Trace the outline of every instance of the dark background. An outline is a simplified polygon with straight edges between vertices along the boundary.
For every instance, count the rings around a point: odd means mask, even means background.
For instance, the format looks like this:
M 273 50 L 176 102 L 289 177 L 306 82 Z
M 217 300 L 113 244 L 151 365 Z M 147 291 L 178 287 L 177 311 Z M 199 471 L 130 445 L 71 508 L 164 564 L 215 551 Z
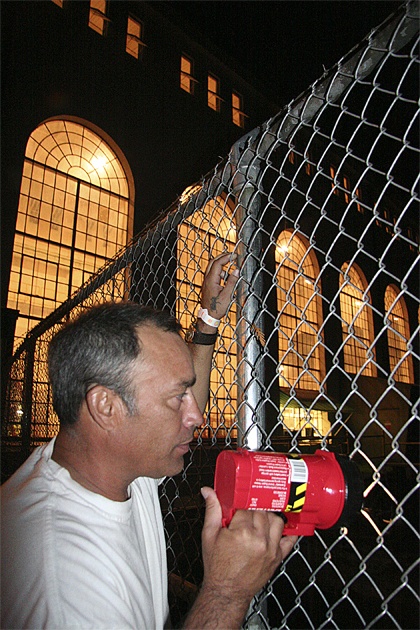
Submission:
M 178 20 L 187 27 L 191 37 L 199 36 L 204 45 L 209 41 L 235 60 L 238 72 L 244 71 L 254 86 L 281 106 L 285 105 L 296 97 L 323 74 L 324 69 L 330 69 L 343 56 L 404 3 L 392 1 L 360 0 L 349 1 L 333 0 L 316 0 L 204 1 L 184 1 L 173 0 L 165 2 L 156 1 L 152 3 L 172 19 Z

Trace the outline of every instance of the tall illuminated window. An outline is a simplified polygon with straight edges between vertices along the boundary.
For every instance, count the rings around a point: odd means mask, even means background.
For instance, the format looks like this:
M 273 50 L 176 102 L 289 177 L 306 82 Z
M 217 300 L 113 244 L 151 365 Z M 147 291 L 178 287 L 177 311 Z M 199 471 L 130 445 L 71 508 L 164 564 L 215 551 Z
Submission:
M 243 111 L 243 100 L 241 95 L 236 92 L 232 92 L 232 122 L 239 127 L 244 128 L 245 120 L 245 115 Z
M 202 284 L 208 261 L 222 253 L 234 250 L 236 239 L 236 230 L 233 222 L 231 209 L 224 199 L 220 197 L 209 201 L 205 206 L 183 222 L 178 229 L 177 254 L 178 258 L 177 281 L 178 292 L 177 307 L 177 317 L 186 331 L 192 323 L 192 317 L 197 315 Z M 234 424 L 236 407 L 237 389 L 234 380 L 236 365 L 236 346 L 233 341 L 233 334 L 236 321 L 235 307 L 231 306 L 229 317 L 220 325 L 215 357 L 216 364 L 211 373 L 210 382 L 210 396 L 208 408 L 209 416 L 209 426 L 203 430 L 203 436 L 224 438 L 228 433 L 233 439 L 236 435 Z
M 277 288 L 279 363 L 279 383 L 281 388 L 287 392 L 292 388 L 304 397 L 313 392 L 318 392 L 325 375 L 325 356 L 321 333 L 322 319 L 321 289 L 318 278 L 319 274 L 319 266 L 315 255 L 304 237 L 285 229 L 277 240 L 275 253 Z M 297 431 L 305 427 L 319 435 L 325 435 L 329 427 L 327 412 L 286 407 L 282 412 L 284 423 L 292 430 Z
M 367 281 L 361 269 L 354 263 L 350 266 L 345 262 L 341 268 L 340 281 L 340 303 L 342 326 L 344 361 L 344 369 L 350 373 L 360 373 L 366 376 L 376 376 L 377 372 L 375 362 L 375 350 L 373 346 L 374 332 L 373 317 L 370 294 L 367 288 Z
M 133 199 L 129 199 L 128 166 L 124 167 L 111 147 L 97 134 L 78 122 L 54 119 L 45 122 L 35 129 L 27 144 L 20 193 L 7 306 L 20 311 L 16 329 L 16 345 L 27 332 L 63 302 L 127 242 L 132 235 L 133 217 Z
M 389 285 L 386 290 L 384 301 L 386 320 L 390 368 L 393 378 L 397 381 L 409 383 L 414 383 L 413 365 L 412 356 L 407 346 L 410 335 L 410 331 L 407 307 L 404 299 L 395 285 Z
M 212 109 L 218 112 L 220 111 L 220 104 L 221 100 L 219 94 L 219 80 L 215 77 L 209 73 L 208 78 L 208 106 Z
M 126 52 L 138 60 L 145 46 L 145 45 L 142 41 L 142 23 L 130 16 L 128 16 L 127 24 L 126 45 Z
M 185 91 L 191 94 L 195 93 L 194 92 L 194 83 L 195 81 L 193 77 L 193 64 L 192 60 L 182 54 L 181 58 L 180 77 L 180 87 Z

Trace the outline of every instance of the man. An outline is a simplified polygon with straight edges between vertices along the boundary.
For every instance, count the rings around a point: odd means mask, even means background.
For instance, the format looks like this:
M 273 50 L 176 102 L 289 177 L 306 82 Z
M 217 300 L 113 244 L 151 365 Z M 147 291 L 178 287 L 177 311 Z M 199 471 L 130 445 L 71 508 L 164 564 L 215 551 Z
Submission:
M 107 304 L 92 308 L 58 333 L 49 346 L 49 367 L 54 406 L 60 420 L 60 430 L 55 440 L 37 449 L 2 489 L 2 628 L 28 628 L 161 629 L 168 623 L 166 550 L 157 489 L 160 478 L 180 473 L 196 428 L 202 424 L 212 346 L 218 319 L 227 309 L 237 274 L 232 274 L 223 286 L 222 271 L 229 258 L 228 254 L 210 262 L 203 287 L 202 307 L 206 309 L 194 335 L 192 352 L 179 334 L 179 324 L 167 314 L 130 303 Z M 201 491 L 206 501 L 206 513 L 202 536 L 204 569 L 204 581 L 184 628 L 239 628 L 253 595 L 264 585 L 295 542 L 295 538 L 282 537 L 283 521 L 272 513 L 238 511 L 228 528 L 221 528 L 221 509 L 214 490 L 206 487 Z

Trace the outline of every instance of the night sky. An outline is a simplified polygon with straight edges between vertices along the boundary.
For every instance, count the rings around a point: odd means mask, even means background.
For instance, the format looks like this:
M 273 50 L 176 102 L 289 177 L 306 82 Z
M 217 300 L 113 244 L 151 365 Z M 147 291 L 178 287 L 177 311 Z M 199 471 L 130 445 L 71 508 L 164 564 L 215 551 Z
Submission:
M 280 106 L 285 105 L 296 97 L 323 74 L 324 68 L 329 69 L 345 54 L 358 43 L 400 6 L 403 2 L 367 0 L 362 1 L 320 0 L 297 0 L 223 1 L 191 1 L 173 0 L 169 2 L 157 2 L 169 16 L 178 16 L 187 26 L 195 39 L 200 33 L 219 48 L 237 61 L 244 70 L 252 84 Z

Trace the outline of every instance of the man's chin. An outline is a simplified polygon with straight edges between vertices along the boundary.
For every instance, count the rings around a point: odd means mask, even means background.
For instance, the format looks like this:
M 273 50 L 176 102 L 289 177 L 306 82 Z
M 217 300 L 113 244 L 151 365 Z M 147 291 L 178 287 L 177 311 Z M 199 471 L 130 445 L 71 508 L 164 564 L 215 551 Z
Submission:
M 175 476 L 179 474 L 184 470 L 185 464 L 184 460 L 184 456 L 181 456 L 180 458 L 172 462 L 172 463 L 167 469 L 165 476 L 170 477 L 171 477 Z

